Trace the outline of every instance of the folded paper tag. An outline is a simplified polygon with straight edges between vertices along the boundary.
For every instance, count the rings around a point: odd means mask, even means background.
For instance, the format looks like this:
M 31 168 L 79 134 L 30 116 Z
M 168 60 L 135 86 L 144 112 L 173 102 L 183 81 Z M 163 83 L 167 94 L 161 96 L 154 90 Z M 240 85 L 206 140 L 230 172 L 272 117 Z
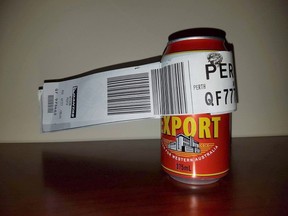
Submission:
M 193 114 L 208 113 L 215 114 L 232 112 L 236 110 L 236 99 L 235 76 L 232 53 L 227 51 L 219 51 L 215 52 L 201 51 L 167 55 L 162 61 L 138 66 L 106 71 L 61 81 L 46 81 L 43 86 L 43 89 L 39 90 L 42 112 L 42 128 L 44 132 L 60 130 L 98 124 L 147 118 L 158 118 L 162 115 L 170 115 Z

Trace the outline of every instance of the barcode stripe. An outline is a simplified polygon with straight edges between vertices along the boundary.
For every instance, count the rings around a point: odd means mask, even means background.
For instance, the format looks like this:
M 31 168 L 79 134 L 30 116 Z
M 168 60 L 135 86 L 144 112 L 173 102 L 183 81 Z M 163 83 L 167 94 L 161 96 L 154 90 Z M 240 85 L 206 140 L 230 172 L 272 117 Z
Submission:
M 149 77 L 149 73 L 142 73 L 138 74 L 135 74 L 113 77 L 107 79 L 107 109 L 108 115 L 134 113 L 146 113 L 151 112 L 150 82 Z M 180 62 L 174 64 L 168 65 L 158 69 L 151 69 L 151 79 L 153 99 L 153 107 L 155 115 L 182 114 L 187 113 L 186 89 L 185 84 L 184 63 Z
M 184 62 L 180 62 L 174 64 L 165 66 L 159 69 L 155 69 L 151 70 L 152 85 L 154 114 L 156 115 L 179 114 L 183 114 L 187 112 L 187 106 L 185 81 L 184 68 Z
M 47 111 L 49 113 L 53 113 L 54 107 L 54 95 L 48 95 Z
M 113 102 L 117 102 L 122 103 L 120 102 L 125 103 L 126 103 L 130 101 L 131 102 L 143 101 L 147 100 L 148 102 L 148 98 L 150 101 L 150 96 L 136 96 L 132 97 L 118 97 L 114 99 L 108 99 L 108 103 L 111 103 L 108 105 L 113 106 Z M 117 106 L 118 103 L 115 105 Z
M 108 115 L 135 113 L 147 113 L 151 112 L 150 88 L 149 77 L 149 73 L 145 73 L 135 74 L 113 77 L 107 79 L 107 102 L 108 110 L 107 108 Z

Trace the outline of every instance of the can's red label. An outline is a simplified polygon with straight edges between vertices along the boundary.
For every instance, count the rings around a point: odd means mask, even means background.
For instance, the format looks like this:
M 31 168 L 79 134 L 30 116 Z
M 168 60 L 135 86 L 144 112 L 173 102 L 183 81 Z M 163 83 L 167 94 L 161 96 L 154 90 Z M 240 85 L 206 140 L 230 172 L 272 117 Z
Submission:
M 195 178 L 204 179 L 219 178 L 225 175 L 229 169 L 230 141 L 230 114 L 217 115 L 203 114 L 199 114 L 197 115 L 165 116 L 162 117 L 161 136 L 161 160 L 163 168 L 171 175 L 177 176 L 183 178 Z

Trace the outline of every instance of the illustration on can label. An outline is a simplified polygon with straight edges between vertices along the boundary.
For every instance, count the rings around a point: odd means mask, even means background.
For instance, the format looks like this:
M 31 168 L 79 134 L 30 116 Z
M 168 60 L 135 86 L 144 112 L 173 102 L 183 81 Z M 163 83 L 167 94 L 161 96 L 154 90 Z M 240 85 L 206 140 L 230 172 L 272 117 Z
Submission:
M 219 178 L 225 175 L 229 168 L 229 147 L 230 141 L 229 114 L 218 115 L 202 114 L 197 115 L 165 116 L 162 117 L 162 122 L 161 157 L 162 165 L 165 171 L 172 175 L 184 178 Z

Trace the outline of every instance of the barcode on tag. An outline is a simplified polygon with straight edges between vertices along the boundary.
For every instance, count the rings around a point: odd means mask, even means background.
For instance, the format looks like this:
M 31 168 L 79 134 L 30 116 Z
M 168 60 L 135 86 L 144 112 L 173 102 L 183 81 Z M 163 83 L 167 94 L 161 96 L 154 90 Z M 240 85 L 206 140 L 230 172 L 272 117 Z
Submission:
M 107 97 L 108 115 L 122 114 L 143 113 L 151 113 L 150 83 L 149 85 L 149 73 L 144 73 L 134 74 L 121 76 L 113 77 L 107 79 Z
M 48 95 L 48 101 L 47 112 L 49 113 L 53 113 L 54 107 L 54 95 Z
M 184 70 L 184 62 L 180 62 L 170 65 L 168 65 L 158 69 L 154 69 L 151 71 L 152 83 L 153 100 L 154 114 L 156 115 L 179 114 L 183 114 L 187 112 L 187 106 L 185 81 Z

